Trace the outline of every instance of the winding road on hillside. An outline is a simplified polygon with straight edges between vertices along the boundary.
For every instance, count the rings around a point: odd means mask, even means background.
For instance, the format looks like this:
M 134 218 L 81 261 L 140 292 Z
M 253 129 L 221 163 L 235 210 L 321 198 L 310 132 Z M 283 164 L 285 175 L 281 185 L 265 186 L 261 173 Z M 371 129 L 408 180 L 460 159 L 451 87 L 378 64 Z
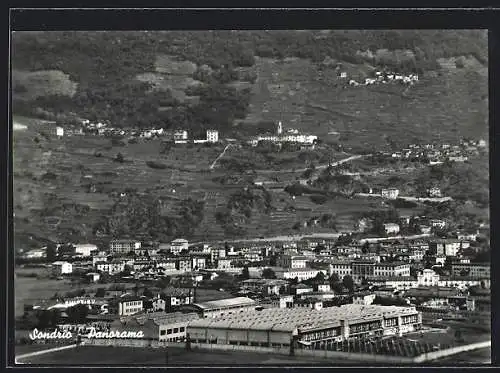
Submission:
M 225 155 L 226 151 L 230 148 L 232 144 L 228 144 L 224 149 L 222 152 L 214 161 L 210 166 L 209 168 L 210 170 L 214 169 L 214 168 L 216 164 L 219 160 L 220 159 Z

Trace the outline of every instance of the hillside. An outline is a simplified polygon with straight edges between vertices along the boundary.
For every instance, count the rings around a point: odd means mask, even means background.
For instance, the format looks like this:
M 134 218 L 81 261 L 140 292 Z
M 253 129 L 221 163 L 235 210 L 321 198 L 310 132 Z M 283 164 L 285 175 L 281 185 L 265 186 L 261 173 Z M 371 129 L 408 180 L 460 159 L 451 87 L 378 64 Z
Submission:
M 77 32 L 17 33 L 13 34 L 13 99 L 16 128 L 14 133 L 14 199 L 16 246 L 37 245 L 45 238 L 53 240 L 97 241 L 122 234 L 129 228 L 136 234 L 150 234 L 147 226 L 154 227 L 160 241 L 183 235 L 190 239 L 220 239 L 226 237 L 256 237 L 267 235 L 351 230 L 361 212 L 382 207 L 381 203 L 337 197 L 323 201 L 316 195 L 301 195 L 294 199 L 281 188 L 265 187 L 263 196 L 246 196 L 244 190 L 253 180 L 289 184 L 295 182 L 312 162 L 318 165 L 392 145 L 444 141 L 454 142 L 460 137 L 487 138 L 487 41 L 485 32 L 467 31 L 430 31 L 226 32 Z M 219 128 L 222 137 L 243 137 L 270 129 L 273 121 L 282 119 L 286 130 L 291 127 L 316 134 L 325 144 L 310 152 L 290 150 L 276 153 L 261 149 L 231 149 L 212 171 L 208 168 L 223 150 L 223 145 L 174 147 L 163 153 L 160 139 L 121 145 L 107 138 L 93 136 L 54 138 L 46 135 L 48 128 L 58 122 L 69 123 L 80 118 L 111 121 L 115 126 L 186 128 L 196 137 L 207 128 Z M 403 72 L 416 71 L 420 77 L 419 82 L 408 89 L 400 85 L 348 86 L 336 76 L 340 68 L 357 80 L 382 67 Z M 461 186 L 446 187 L 451 194 L 463 193 L 474 179 Z M 487 180 L 487 166 L 483 161 L 477 180 Z M 328 144 L 342 145 L 335 152 Z M 115 161 L 119 152 L 124 162 Z M 141 219 L 144 213 L 152 220 Z
M 13 33 L 13 103 L 15 113 L 55 120 L 67 121 L 79 117 L 111 121 L 115 126 L 147 126 L 160 124 L 168 128 L 187 128 L 200 133 L 206 128 L 214 126 L 229 136 L 245 135 L 261 122 L 283 118 L 287 125 L 324 134 L 335 130 L 342 135 L 340 141 L 365 146 L 381 131 L 396 141 L 433 138 L 439 132 L 453 136 L 484 135 L 487 107 L 487 38 L 483 31 L 333 31 L 284 32 L 276 31 L 235 32 L 225 31 L 203 32 L 73 32 Z M 410 90 L 399 87 L 345 87 L 336 77 L 337 67 L 345 70 L 353 77 L 364 77 L 370 70 L 384 67 L 397 71 L 418 71 L 422 80 Z M 360 138 L 352 141 L 352 134 Z

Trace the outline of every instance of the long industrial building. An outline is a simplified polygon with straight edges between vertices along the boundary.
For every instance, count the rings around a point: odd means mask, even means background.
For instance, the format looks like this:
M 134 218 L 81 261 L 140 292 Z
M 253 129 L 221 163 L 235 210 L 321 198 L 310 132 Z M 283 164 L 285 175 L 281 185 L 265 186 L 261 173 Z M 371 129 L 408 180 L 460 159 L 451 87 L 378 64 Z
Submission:
M 189 323 L 187 331 L 193 343 L 207 343 L 257 346 L 270 347 L 288 347 L 293 339 L 315 348 L 321 348 L 329 344 L 353 338 L 361 338 L 371 336 L 400 335 L 420 329 L 422 321 L 421 313 L 412 307 L 381 306 L 348 304 L 340 307 L 331 307 L 318 310 L 307 308 L 275 308 L 247 311 L 221 317 L 196 320 Z

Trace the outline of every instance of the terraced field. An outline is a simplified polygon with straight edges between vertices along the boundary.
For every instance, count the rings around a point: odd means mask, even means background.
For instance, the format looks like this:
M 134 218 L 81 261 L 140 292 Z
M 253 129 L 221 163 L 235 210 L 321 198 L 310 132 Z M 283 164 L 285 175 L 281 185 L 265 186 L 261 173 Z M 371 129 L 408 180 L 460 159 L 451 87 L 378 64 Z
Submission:
M 445 70 L 438 75 L 432 72 L 421 77 L 416 85 L 408 89 L 398 85 L 384 85 L 352 87 L 346 86 L 345 82 L 337 78 L 333 69 L 322 68 L 306 60 L 298 59 L 288 59 L 284 61 L 259 58 L 251 69 L 256 73 L 258 78 L 253 88 L 253 94 L 249 114 L 244 122 L 255 123 L 262 120 L 269 121 L 282 120 L 285 126 L 314 132 L 326 140 L 333 137 L 327 132 L 340 132 L 343 145 L 373 148 L 379 145 L 385 145 L 388 138 L 397 142 L 410 142 L 416 139 L 432 141 L 438 139 L 449 141 L 457 140 L 459 136 L 487 137 L 487 112 L 488 102 L 487 75 L 484 67 L 469 63 L 468 68 Z M 369 70 L 370 66 L 358 65 L 357 70 Z M 471 108 L 471 101 L 476 104 Z M 399 128 L 406 128 L 403 132 Z

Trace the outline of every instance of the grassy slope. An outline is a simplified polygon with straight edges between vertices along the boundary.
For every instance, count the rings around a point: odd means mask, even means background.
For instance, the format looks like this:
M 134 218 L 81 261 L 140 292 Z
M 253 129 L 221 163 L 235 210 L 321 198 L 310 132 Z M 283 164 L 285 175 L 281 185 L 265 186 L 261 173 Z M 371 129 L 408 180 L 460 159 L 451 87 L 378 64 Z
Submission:
M 298 59 L 281 62 L 271 59 L 258 59 L 254 67 L 259 77 L 253 89 L 253 96 L 247 121 L 254 122 L 261 120 L 283 120 L 285 126 L 311 131 L 324 137 L 330 131 L 337 131 L 344 135 L 343 142 L 355 146 L 368 146 L 385 145 L 385 137 L 389 137 L 404 144 L 412 141 L 434 141 L 440 138 L 445 141 L 457 140 L 460 136 L 487 137 L 487 77 L 482 69 L 464 69 L 444 70 L 442 76 L 425 76 L 414 86 L 405 92 L 405 88 L 397 85 L 381 85 L 366 87 L 345 87 L 343 82 L 336 78 L 334 71 L 327 68 L 320 71 L 319 66 L 306 60 Z

